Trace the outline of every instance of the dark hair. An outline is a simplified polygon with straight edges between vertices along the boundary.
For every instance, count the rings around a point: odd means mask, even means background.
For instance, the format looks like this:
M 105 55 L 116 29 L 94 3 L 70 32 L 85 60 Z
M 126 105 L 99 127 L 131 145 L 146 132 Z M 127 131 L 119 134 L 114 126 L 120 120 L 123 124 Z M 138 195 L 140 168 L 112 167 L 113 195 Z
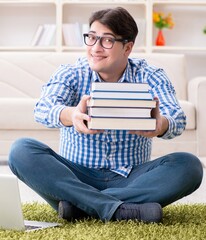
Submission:
M 135 39 L 138 33 L 138 28 L 136 22 L 127 10 L 121 7 L 115 7 L 117 8 L 110 9 L 106 9 L 94 12 L 91 16 L 89 20 L 89 25 L 91 28 L 92 22 L 97 21 L 106 26 L 115 34 L 122 37 L 124 39 L 126 39 L 130 41 L 135 42 Z

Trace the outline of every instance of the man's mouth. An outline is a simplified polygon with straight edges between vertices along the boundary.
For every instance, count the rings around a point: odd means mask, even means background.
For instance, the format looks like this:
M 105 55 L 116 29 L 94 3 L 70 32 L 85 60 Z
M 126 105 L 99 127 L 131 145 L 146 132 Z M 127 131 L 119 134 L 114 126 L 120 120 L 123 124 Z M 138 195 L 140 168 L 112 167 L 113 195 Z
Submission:
M 93 55 L 91 55 L 93 59 L 93 61 L 100 61 L 106 58 L 105 56 Z

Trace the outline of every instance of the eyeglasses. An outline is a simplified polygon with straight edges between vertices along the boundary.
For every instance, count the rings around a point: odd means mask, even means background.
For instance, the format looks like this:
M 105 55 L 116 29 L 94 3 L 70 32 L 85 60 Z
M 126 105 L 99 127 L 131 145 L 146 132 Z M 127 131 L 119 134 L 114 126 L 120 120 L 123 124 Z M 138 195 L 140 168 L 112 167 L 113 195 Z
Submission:
M 103 48 L 107 49 L 111 49 L 116 41 L 124 43 L 127 43 L 128 41 L 129 40 L 115 38 L 107 36 L 102 36 L 102 37 L 94 35 L 95 34 L 85 33 L 87 34 L 83 34 L 84 39 L 84 43 L 88 46 L 92 46 L 95 45 L 98 40 L 100 40 L 100 44 Z

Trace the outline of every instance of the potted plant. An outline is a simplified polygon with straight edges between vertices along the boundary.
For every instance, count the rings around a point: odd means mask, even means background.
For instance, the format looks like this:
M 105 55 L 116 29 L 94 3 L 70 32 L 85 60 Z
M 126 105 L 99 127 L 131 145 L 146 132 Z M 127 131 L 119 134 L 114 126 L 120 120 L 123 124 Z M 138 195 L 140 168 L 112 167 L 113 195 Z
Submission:
M 165 14 L 161 12 L 153 12 L 153 22 L 155 27 L 158 28 L 158 32 L 156 40 L 156 45 L 159 46 L 164 46 L 165 44 L 165 39 L 162 30 L 164 28 L 172 29 L 174 26 L 174 22 L 172 18 L 172 14 L 170 12 L 169 14 L 165 16 Z

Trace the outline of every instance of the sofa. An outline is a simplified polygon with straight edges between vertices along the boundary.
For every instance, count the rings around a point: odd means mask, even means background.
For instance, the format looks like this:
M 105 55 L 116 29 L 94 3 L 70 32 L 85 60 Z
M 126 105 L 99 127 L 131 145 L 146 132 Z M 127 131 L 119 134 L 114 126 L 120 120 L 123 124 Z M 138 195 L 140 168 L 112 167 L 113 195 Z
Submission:
M 46 143 L 56 151 L 58 151 L 59 135 L 59 130 L 55 129 L 47 128 L 34 121 L 33 110 L 36 102 L 40 95 L 42 85 L 47 82 L 50 76 L 60 64 L 69 63 L 74 63 L 79 56 L 85 55 L 85 52 L 1 52 L 0 55 L 0 143 L 0 159 L 6 159 L 8 155 L 10 146 L 15 139 L 22 137 L 30 137 L 35 138 Z M 206 114 L 204 104 L 204 97 L 206 93 L 206 76 L 197 77 L 189 81 L 187 78 L 185 70 L 185 59 L 184 55 L 180 54 L 150 53 L 152 54 L 140 53 L 132 53 L 131 57 L 145 58 L 149 63 L 164 68 L 175 87 L 179 101 L 187 116 L 187 124 L 186 129 L 182 135 L 172 140 L 164 140 L 160 138 L 154 138 L 153 145 L 152 156 L 159 156 L 176 151 L 187 151 L 202 157 L 206 156 Z

